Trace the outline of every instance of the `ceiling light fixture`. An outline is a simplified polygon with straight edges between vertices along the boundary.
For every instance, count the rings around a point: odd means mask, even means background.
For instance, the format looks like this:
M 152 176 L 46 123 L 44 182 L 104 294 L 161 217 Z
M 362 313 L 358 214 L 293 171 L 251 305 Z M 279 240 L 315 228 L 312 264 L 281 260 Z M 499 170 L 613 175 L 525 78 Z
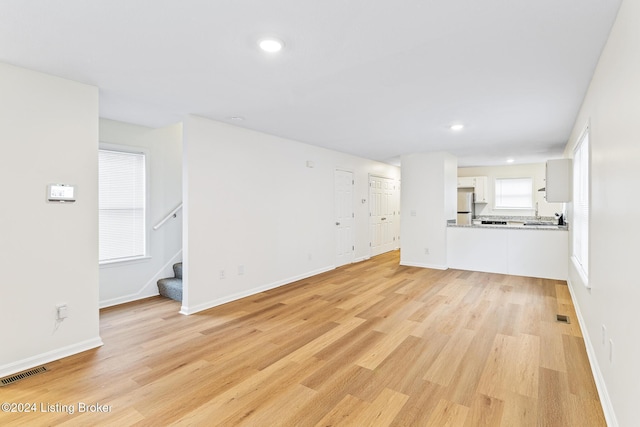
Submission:
M 235 121 L 244 121 L 245 119 L 244 117 L 240 116 L 233 116 L 229 117 L 230 120 Z
M 514 163 L 514 159 L 512 158 L 510 158 L 505 161 L 508 163 Z
M 259 40 L 258 44 L 261 49 L 266 52 L 273 53 L 279 52 L 284 46 L 284 42 L 276 38 L 270 37 L 272 38 L 264 38 Z
M 460 124 L 453 124 L 455 125 L 451 125 L 450 128 L 453 131 L 459 131 L 463 129 L 464 127 L 464 125 Z

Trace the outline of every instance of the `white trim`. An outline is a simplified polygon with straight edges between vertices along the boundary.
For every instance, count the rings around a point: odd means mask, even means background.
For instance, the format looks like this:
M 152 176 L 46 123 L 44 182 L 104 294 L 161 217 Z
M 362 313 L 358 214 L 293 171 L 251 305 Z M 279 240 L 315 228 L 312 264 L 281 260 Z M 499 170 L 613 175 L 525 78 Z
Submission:
M 432 269 L 443 270 L 447 270 L 449 267 L 445 265 L 427 264 L 420 263 L 416 263 L 410 262 L 402 261 L 401 260 L 400 265 L 405 266 L 423 268 Z
M 152 259 L 151 255 L 144 255 L 146 256 L 133 257 L 118 259 L 107 260 L 103 261 L 99 261 L 99 268 L 107 268 L 111 266 L 121 266 L 124 264 L 130 263 L 133 264 L 138 263 Z
M 101 309 L 138 300 L 158 295 L 159 293 L 156 285 L 158 280 L 167 277 L 167 269 L 182 258 L 182 248 L 162 266 L 147 282 L 144 286 L 142 286 L 138 292 L 99 302 L 99 308 Z
M 0 377 L 2 377 L 29 369 L 57 360 L 83 352 L 104 345 L 101 339 L 100 336 L 71 345 L 47 352 L 18 361 L 6 365 L 0 366 Z
M 581 280 L 585 288 L 590 289 L 591 289 L 588 278 L 585 274 L 583 267 L 574 255 L 571 255 L 570 258 L 575 270 L 580 277 Z
M 586 323 L 583 317 L 573 290 L 573 284 L 571 280 L 567 279 L 568 286 L 571 298 L 578 318 L 578 322 L 585 344 L 587 354 L 592 372 L 607 425 L 610 427 L 619 427 L 613 407 L 606 385 L 604 378 L 600 369 L 593 345 L 586 326 Z
M 369 256 L 361 256 L 363 257 L 355 258 L 352 263 L 357 263 L 368 260 L 372 257 Z
M 180 312 L 182 314 L 189 315 L 218 306 L 230 302 L 237 300 L 266 291 L 320 274 L 329 271 L 334 270 L 336 266 L 329 266 L 293 277 L 257 287 L 249 290 L 243 291 L 191 307 L 184 305 L 184 300 Z

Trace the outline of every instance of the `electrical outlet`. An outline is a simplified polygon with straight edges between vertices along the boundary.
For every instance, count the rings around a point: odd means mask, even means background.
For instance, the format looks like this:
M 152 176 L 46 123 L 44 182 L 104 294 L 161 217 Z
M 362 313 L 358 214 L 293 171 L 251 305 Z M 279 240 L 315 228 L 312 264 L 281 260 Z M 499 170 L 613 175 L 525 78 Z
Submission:
M 424 249 L 425 255 L 429 255 L 430 253 L 429 248 L 426 248 Z
M 606 345 L 606 327 L 603 323 L 601 328 L 602 334 L 602 344 L 603 346 Z
M 226 270 L 220 270 L 220 279 L 224 279 L 226 278 L 225 271 Z
M 308 253 L 308 261 L 312 261 L 313 258 L 311 253 Z
M 244 265 L 239 265 L 238 268 L 238 275 L 244 275 Z

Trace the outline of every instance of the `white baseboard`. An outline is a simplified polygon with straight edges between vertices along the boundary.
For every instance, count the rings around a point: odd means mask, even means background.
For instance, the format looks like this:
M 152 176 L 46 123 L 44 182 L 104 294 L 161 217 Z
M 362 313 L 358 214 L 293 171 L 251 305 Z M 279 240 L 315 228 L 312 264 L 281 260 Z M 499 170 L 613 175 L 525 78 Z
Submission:
M 355 258 L 352 263 L 356 263 L 368 260 L 371 257 L 367 256 L 365 256 L 363 257 Z
M 137 293 L 124 296 L 103 301 L 100 302 L 99 307 L 101 309 L 109 307 L 127 303 L 159 295 L 159 293 L 156 288 L 155 292 L 145 293 L 141 291 Z
M 100 337 L 95 337 L 95 338 L 44 353 L 11 363 L 6 365 L 0 366 L 0 377 L 4 377 L 13 374 L 29 369 L 57 360 L 95 348 L 102 346 L 103 343 Z
M 429 264 L 415 263 L 411 262 L 401 261 L 399 265 L 406 266 L 424 268 L 442 270 L 447 270 L 449 266 L 443 265 Z
M 168 277 L 168 268 L 178 261 L 182 259 L 182 250 L 179 250 L 176 254 L 167 261 L 140 289 L 138 292 L 99 302 L 99 307 L 100 309 L 126 303 L 159 295 L 157 287 L 157 280 Z
M 587 329 L 586 324 L 582 315 L 576 298 L 573 291 L 573 285 L 570 279 L 567 279 L 568 287 L 578 319 L 578 323 L 580 327 L 585 343 L 587 354 L 590 364 L 606 421 L 609 427 L 618 427 L 619 425 L 617 421 L 603 375 L 600 369 L 593 345 Z
M 334 270 L 336 266 L 329 266 L 327 267 L 316 270 L 297 276 L 282 280 L 243 291 L 191 307 L 184 305 L 184 300 L 180 312 L 181 314 L 190 315 L 202 311 L 233 301 L 253 295 L 288 284 L 301 280 L 329 271 Z

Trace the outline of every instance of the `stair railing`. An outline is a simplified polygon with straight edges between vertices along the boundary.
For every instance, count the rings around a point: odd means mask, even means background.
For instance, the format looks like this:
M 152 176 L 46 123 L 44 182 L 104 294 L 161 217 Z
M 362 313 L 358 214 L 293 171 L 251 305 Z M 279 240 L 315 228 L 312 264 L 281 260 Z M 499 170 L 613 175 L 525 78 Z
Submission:
M 168 214 L 158 223 L 154 226 L 153 225 L 153 230 L 157 230 L 169 220 L 169 219 L 176 218 L 177 214 L 177 212 L 181 209 L 182 209 L 183 205 L 181 202 L 179 205 Z

